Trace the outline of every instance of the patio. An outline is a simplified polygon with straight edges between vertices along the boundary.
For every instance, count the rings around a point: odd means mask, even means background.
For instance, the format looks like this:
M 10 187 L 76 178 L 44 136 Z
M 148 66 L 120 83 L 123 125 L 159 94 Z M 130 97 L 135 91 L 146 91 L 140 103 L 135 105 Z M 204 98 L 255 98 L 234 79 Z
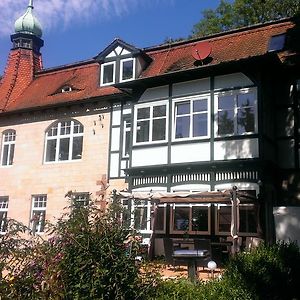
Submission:
M 184 278 L 188 278 L 188 271 L 187 266 L 172 267 L 168 266 L 163 266 L 160 271 L 160 273 L 163 279 L 169 279 Z M 219 268 L 215 269 L 212 275 L 209 269 L 205 268 L 206 269 L 200 268 L 199 268 L 197 274 L 198 272 L 198 280 L 201 280 L 206 281 L 214 278 L 218 278 L 222 273 L 224 269 Z

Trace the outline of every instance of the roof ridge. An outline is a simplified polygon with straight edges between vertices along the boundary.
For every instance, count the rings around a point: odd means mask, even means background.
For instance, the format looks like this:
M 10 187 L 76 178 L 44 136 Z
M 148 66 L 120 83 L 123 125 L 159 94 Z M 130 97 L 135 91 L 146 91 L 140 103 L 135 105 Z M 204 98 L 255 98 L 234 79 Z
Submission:
M 162 52 L 163 50 L 168 51 L 169 48 L 179 48 L 185 46 L 185 45 L 199 42 L 209 40 L 214 40 L 223 38 L 229 36 L 227 35 L 232 35 L 239 34 L 244 31 L 245 33 L 249 32 L 250 33 L 257 29 L 256 31 L 263 30 L 267 27 L 271 27 L 276 25 L 276 27 L 283 26 L 286 24 L 291 22 L 297 18 L 295 17 L 291 17 L 289 18 L 284 18 L 263 23 L 259 23 L 239 28 L 232 29 L 225 31 L 212 34 L 200 37 L 197 37 L 176 42 L 172 43 L 167 43 L 155 46 L 147 47 L 143 48 L 143 51 L 148 52 L 153 52 L 158 51 Z
M 80 66 L 84 67 L 91 64 L 96 63 L 96 61 L 95 60 L 91 58 L 91 59 L 84 60 L 68 64 L 65 64 L 57 66 L 46 68 L 44 68 L 36 73 L 37 74 L 45 73 L 57 70 L 58 71 L 64 70 L 67 68 L 74 68 L 78 66 L 79 68 Z
M 95 60 L 91 60 L 89 61 L 83 61 L 79 63 L 70 64 L 66 65 L 62 65 L 57 67 L 52 67 L 44 69 L 43 69 L 40 71 L 36 72 L 36 77 L 45 76 L 49 74 L 56 74 L 58 73 L 71 71 L 74 69 L 79 69 L 92 67 L 93 65 L 97 65 L 97 63 Z

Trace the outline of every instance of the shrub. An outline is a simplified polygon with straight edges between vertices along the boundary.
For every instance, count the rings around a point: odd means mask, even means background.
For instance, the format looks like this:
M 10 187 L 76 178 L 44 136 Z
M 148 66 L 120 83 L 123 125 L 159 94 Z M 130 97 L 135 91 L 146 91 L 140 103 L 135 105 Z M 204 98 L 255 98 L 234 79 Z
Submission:
M 0 260 L 1 274 L 5 267 L 7 271 L 0 283 L 0 299 L 6 299 L 94 299 L 144 299 L 143 293 L 154 285 L 155 276 L 151 276 L 146 272 L 140 275 L 140 268 L 136 266 L 135 259 L 139 246 L 139 242 L 133 233 L 123 226 L 120 221 L 117 205 L 112 205 L 108 211 L 104 212 L 91 205 L 84 207 L 73 206 L 72 210 L 61 218 L 55 225 L 50 226 L 51 239 L 47 240 L 42 240 L 37 237 L 28 240 L 21 237 L 24 231 L 17 230 L 14 232 L 10 231 L 1 241 Z
M 262 245 L 250 253 L 241 253 L 233 258 L 228 265 L 224 277 L 228 281 L 234 283 L 238 282 L 242 286 L 246 287 L 256 299 L 282 299 L 300 299 L 299 279 L 300 273 L 300 254 L 299 247 L 294 243 L 285 243 L 281 242 L 273 245 Z
M 174 299 L 193 300 L 191 299 L 200 300 L 226 300 L 230 299 L 235 300 L 253 300 L 249 292 L 238 285 L 232 285 L 232 283 L 224 279 L 218 279 L 210 281 L 205 282 L 201 281 L 192 282 L 187 279 L 168 279 L 170 280 L 163 281 L 158 285 L 155 296 L 151 299 L 160 300 Z

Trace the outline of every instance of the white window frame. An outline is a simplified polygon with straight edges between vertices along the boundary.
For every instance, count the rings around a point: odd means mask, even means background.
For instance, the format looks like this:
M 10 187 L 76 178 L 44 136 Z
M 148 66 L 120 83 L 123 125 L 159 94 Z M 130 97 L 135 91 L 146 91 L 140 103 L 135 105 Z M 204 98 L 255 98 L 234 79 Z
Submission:
M 141 199 L 137 200 L 133 200 L 132 203 L 131 209 L 132 219 L 131 217 L 132 226 L 134 227 L 135 220 L 134 216 L 136 208 L 145 208 L 146 210 L 146 229 L 137 229 L 139 233 L 143 234 L 152 233 L 151 226 L 151 218 L 152 202 L 147 199 Z M 143 202 L 141 201 L 145 201 L 145 204 L 136 204 L 136 202 Z
M 152 213 L 154 206 L 148 199 L 134 199 L 124 198 L 126 199 L 121 199 L 121 204 L 123 209 L 127 210 L 129 219 L 128 222 L 130 227 L 135 229 L 141 234 L 150 234 L 152 233 L 154 228 L 151 228 L 153 215 Z M 146 228 L 142 229 L 139 229 L 135 228 L 135 211 L 138 208 L 145 208 L 146 210 Z M 165 233 L 166 231 L 166 204 L 162 204 L 157 206 L 160 207 L 164 209 L 164 219 L 163 230 L 155 230 L 156 233 Z M 122 212 L 120 216 L 122 220 L 123 218 L 123 214 Z
M 174 98 L 172 110 L 173 119 L 172 121 L 173 127 L 172 140 L 173 142 L 178 141 L 198 140 L 205 139 L 209 138 L 211 133 L 210 132 L 210 128 L 211 112 L 210 114 L 211 109 L 210 105 L 211 101 L 210 102 L 211 97 L 209 93 L 204 93 L 206 94 L 201 94 L 192 96 L 188 96 L 184 97 Z M 189 137 L 180 138 L 176 138 L 176 119 L 177 121 L 176 114 L 176 105 L 181 102 L 186 102 L 190 101 L 190 103 L 193 103 L 193 101 L 200 100 L 205 100 L 203 99 L 207 99 L 207 112 L 197 112 L 195 113 L 191 110 L 189 114 L 190 120 Z M 195 114 L 207 114 L 207 134 L 208 135 L 192 137 L 193 131 L 193 115 L 197 115 Z
M 41 234 L 44 233 L 44 229 L 46 218 L 47 194 L 37 194 L 31 196 L 31 200 L 32 204 L 30 218 L 30 226 L 31 230 L 35 233 Z M 35 220 L 35 212 L 39 212 L 38 217 L 39 215 L 39 220 Z M 35 204 L 39 204 L 36 207 Z M 43 206 L 38 206 L 41 204 Z
M 13 165 L 14 155 L 14 151 L 12 157 L 12 161 L 10 161 L 10 159 L 12 148 L 14 148 L 13 152 L 14 150 L 15 152 L 16 136 L 16 132 L 14 129 L 11 129 L 4 131 L 2 135 L 1 157 L 1 165 L 2 167 L 11 166 Z M 7 160 L 7 161 L 4 165 L 4 149 L 6 145 L 8 147 Z M 5 141 L 6 138 L 8 138 L 9 140 Z M 12 140 L 10 140 L 10 138 L 11 136 Z
M 135 74 L 136 62 L 135 58 L 128 58 L 124 59 L 121 59 L 120 62 L 120 82 L 125 82 L 133 80 L 135 78 Z M 123 79 L 123 63 L 128 61 L 132 61 L 133 63 L 132 77 L 127 79 Z
M 79 161 L 82 159 L 83 147 L 83 145 L 84 127 L 82 123 L 76 120 L 68 120 L 64 121 L 60 121 L 55 123 L 52 123 L 50 127 L 49 126 L 47 130 L 46 129 L 45 138 L 44 164 L 59 163 Z M 73 147 L 73 141 L 75 137 L 82 137 L 82 147 L 81 158 L 79 159 L 72 159 Z M 64 160 L 60 160 L 59 158 L 60 144 L 61 140 L 65 138 L 69 138 L 69 146 L 68 159 Z M 47 145 L 49 140 L 56 140 L 56 143 L 55 158 L 53 161 L 47 160 Z M 62 124 L 66 122 L 71 122 L 70 129 L 70 133 L 68 134 L 61 134 L 61 130 Z M 74 127 L 79 124 L 82 128 L 82 132 L 74 133 Z M 48 135 L 48 134 L 53 128 L 57 128 L 57 134 L 52 136 Z
M 211 233 L 211 205 L 210 203 L 206 204 L 197 204 L 199 203 L 180 204 L 175 203 L 171 205 L 171 225 L 170 232 L 176 234 L 187 234 L 196 235 L 194 234 L 201 235 L 206 235 Z M 192 208 L 195 207 L 205 207 L 207 208 L 208 218 L 208 230 L 206 231 L 193 231 L 192 228 Z M 177 230 L 174 228 L 174 224 L 175 212 L 176 207 L 190 208 L 189 209 L 189 228 L 187 231 L 181 230 Z
M 73 201 L 72 205 L 78 205 L 78 207 L 86 207 L 89 203 L 89 199 L 90 193 L 88 192 L 74 192 L 72 195 L 72 201 Z
M 133 140 L 133 144 L 136 145 L 153 144 L 157 144 L 167 142 L 168 138 L 168 127 L 169 109 L 169 105 L 167 100 L 160 100 L 162 101 L 158 101 L 145 104 L 139 104 L 135 106 L 134 111 L 134 125 Z M 165 138 L 164 140 L 152 141 L 153 120 L 159 119 L 163 119 L 161 118 L 165 118 L 166 121 Z M 142 142 L 138 142 L 136 141 L 137 137 L 137 123 L 138 121 L 142 121 L 144 120 L 149 120 L 149 141 Z M 166 116 L 164 117 L 157 117 L 153 118 L 153 108 L 156 106 L 161 106 L 163 105 L 167 106 L 166 107 Z M 142 109 L 143 108 L 150 108 L 150 117 L 146 119 L 141 119 L 139 120 L 137 119 L 138 109 Z
M 253 134 L 258 132 L 258 127 L 257 106 L 257 89 L 256 87 L 253 87 L 249 88 L 245 88 L 227 91 L 216 92 L 215 94 L 215 136 L 219 137 L 234 136 L 246 135 Z M 237 131 L 238 126 L 237 125 L 238 110 L 237 103 L 237 96 L 243 94 L 251 94 L 249 93 L 253 93 L 255 98 L 254 103 L 254 131 L 249 132 L 245 132 L 240 134 Z M 234 106 L 233 110 L 234 114 L 233 118 L 234 124 L 234 132 L 231 134 L 223 134 L 219 135 L 218 132 L 218 114 L 219 110 L 218 106 L 219 102 L 218 100 L 219 96 L 234 96 Z
M 7 214 L 8 210 L 9 198 L 8 196 L 0 196 L 0 211 L 1 215 L 3 212 L 2 219 L 0 219 L 0 234 L 5 234 L 6 232 L 6 230 L 4 230 L 5 224 L 6 221 L 7 223 Z
M 102 63 L 101 66 L 101 74 L 100 85 L 102 86 L 106 86 L 114 84 L 116 81 L 116 61 L 112 61 L 110 62 Z M 113 65 L 113 81 L 106 83 L 104 83 L 104 70 L 105 66 L 107 66 L 108 65 Z

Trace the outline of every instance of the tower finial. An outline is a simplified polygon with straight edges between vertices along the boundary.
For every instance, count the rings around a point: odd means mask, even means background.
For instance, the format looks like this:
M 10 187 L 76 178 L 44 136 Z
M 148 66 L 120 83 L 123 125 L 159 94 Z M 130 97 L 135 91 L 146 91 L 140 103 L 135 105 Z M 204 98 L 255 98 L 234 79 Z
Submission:
M 15 25 L 15 33 L 22 33 L 31 34 L 36 36 L 40 38 L 42 35 L 42 29 L 40 24 L 37 18 L 34 16 L 33 11 L 33 0 L 29 0 L 27 9 L 26 11 L 21 17 L 16 20 Z

